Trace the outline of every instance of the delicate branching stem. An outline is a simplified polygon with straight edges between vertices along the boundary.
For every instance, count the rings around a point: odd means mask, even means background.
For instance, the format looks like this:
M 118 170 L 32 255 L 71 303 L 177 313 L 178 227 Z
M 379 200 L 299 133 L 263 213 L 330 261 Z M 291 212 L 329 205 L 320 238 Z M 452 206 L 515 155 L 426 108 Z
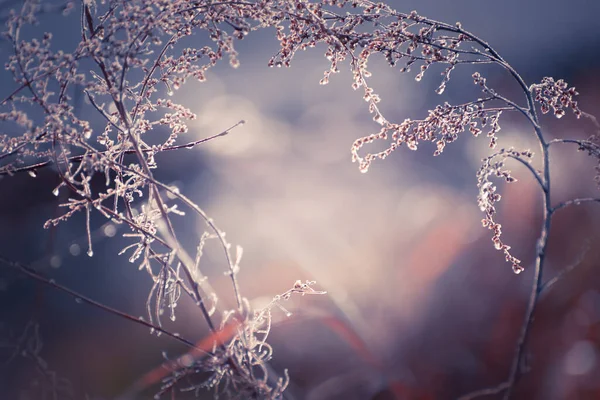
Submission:
M 533 276 L 533 281 L 525 314 L 517 342 L 515 354 L 511 366 L 504 395 L 505 400 L 510 399 L 516 384 L 521 374 L 521 368 L 525 352 L 525 346 L 528 338 L 540 292 L 542 287 L 544 263 L 547 251 L 548 239 L 550 233 L 552 213 L 549 156 L 549 146 L 546 142 L 539 124 L 532 94 L 520 76 L 509 64 L 504 62 L 507 69 L 519 83 L 525 92 L 534 129 L 540 145 L 542 153 L 543 165 L 543 181 L 537 174 L 534 174 L 543 193 L 543 218 L 541 231 L 536 246 L 536 257 Z
M 542 192 L 543 202 L 543 214 L 541 231 L 537 241 L 532 285 L 523 321 L 518 338 L 515 352 L 507 381 L 497 387 L 474 392 L 463 398 L 468 399 L 490 394 L 504 393 L 503 398 L 507 400 L 511 398 L 522 371 L 522 364 L 525 357 L 526 346 L 534 318 L 536 307 L 542 292 L 558 280 L 563 274 L 559 275 L 545 284 L 543 280 L 544 264 L 547 254 L 547 248 L 553 214 L 559 210 L 573 204 L 579 204 L 583 201 L 590 202 L 600 202 L 600 199 L 591 198 L 567 201 L 553 207 L 551 201 L 551 183 L 549 153 L 550 145 L 556 143 L 575 143 L 588 151 L 593 144 L 582 145 L 582 141 L 569 139 L 558 139 L 550 142 L 546 142 L 538 119 L 532 91 L 516 71 L 490 48 L 490 53 L 494 55 L 505 69 L 511 73 L 523 90 L 527 100 L 528 108 L 524 109 L 506 99 L 497 96 L 520 111 L 527 117 L 533 128 L 541 149 L 543 166 L 541 176 L 527 161 L 515 156 L 509 156 L 525 165 L 533 175 Z M 574 91 L 567 92 L 564 88 L 562 103 L 567 105 Z M 574 104 L 572 107 L 576 113 L 580 112 Z

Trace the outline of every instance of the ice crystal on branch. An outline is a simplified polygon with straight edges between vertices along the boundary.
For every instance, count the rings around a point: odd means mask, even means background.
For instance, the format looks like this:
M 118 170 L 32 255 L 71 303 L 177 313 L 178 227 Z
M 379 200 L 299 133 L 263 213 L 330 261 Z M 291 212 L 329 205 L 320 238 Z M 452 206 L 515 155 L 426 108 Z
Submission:
M 520 265 L 521 261 L 512 255 L 510 251 L 511 247 L 507 245 L 501 240 L 502 226 L 495 219 L 496 209 L 494 204 L 501 200 L 501 195 L 497 193 L 497 188 L 489 178 L 493 177 L 501 179 L 508 183 L 516 181 L 509 170 L 505 169 L 505 161 L 509 158 L 515 159 L 525 163 L 529 163 L 533 155 L 529 150 L 520 152 L 512 149 L 502 149 L 483 159 L 483 164 L 477 174 L 477 186 L 479 189 L 479 193 L 477 197 L 478 205 L 485 216 L 481 224 L 493 232 L 492 241 L 496 250 L 502 251 L 507 262 L 511 263 L 514 272 L 518 274 L 523 271 L 523 267 Z
M 492 99 L 487 99 L 456 106 L 446 103 L 430 111 L 428 117 L 422 120 L 415 120 L 407 119 L 400 124 L 386 123 L 378 134 L 366 136 L 356 140 L 352 147 L 352 160 L 359 163 L 360 170 L 365 173 L 374 159 L 384 159 L 396 149 L 404 144 L 411 150 L 416 150 L 419 143 L 425 141 L 434 143 L 437 147 L 433 155 L 438 155 L 442 153 L 446 145 L 457 140 L 459 134 L 467 130 L 474 136 L 478 136 L 484 127 L 489 126 L 487 135 L 490 139 L 490 147 L 496 147 L 496 134 L 500 129 L 498 121 L 503 109 L 495 108 L 485 108 L 485 102 Z M 386 140 L 390 135 L 393 140 L 387 149 L 373 154 L 369 153 L 364 156 L 358 154 L 362 147 L 378 139 Z
M 529 87 L 535 98 L 535 100 L 540 103 L 541 110 L 544 115 L 552 109 L 554 114 L 558 119 L 565 115 L 565 108 L 570 108 L 579 119 L 582 113 L 573 97 L 579 94 L 574 87 L 569 88 L 566 82 L 561 79 L 556 81 L 551 77 L 545 77 L 540 84 L 534 84 Z

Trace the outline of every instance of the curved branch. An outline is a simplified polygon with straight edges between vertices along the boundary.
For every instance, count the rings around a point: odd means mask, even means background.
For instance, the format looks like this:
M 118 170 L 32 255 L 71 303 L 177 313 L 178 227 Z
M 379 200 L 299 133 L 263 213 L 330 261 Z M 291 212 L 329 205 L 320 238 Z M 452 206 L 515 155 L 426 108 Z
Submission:
M 518 157 L 511 155 L 508 156 L 508 157 L 520 162 L 522 164 L 530 171 L 544 192 L 546 191 L 546 186 L 543 181 L 543 179 L 540 175 L 538 171 L 536 171 L 530 163 Z

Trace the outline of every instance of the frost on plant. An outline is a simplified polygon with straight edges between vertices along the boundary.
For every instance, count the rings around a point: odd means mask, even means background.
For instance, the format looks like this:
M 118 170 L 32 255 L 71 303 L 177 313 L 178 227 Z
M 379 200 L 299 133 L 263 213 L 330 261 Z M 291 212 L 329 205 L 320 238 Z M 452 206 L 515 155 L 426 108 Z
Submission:
M 544 77 L 541 83 L 531 85 L 529 89 L 535 97 L 535 100 L 540 103 L 541 111 L 544 115 L 551 110 L 558 119 L 565 115 L 565 108 L 571 109 L 578 119 L 582 115 L 581 111 L 578 107 L 577 101 L 573 100 L 578 93 L 574 87 L 568 88 L 568 84 L 561 79 L 555 82 L 552 77 Z
M 282 303 L 295 295 L 301 296 L 326 293 L 314 289 L 315 281 L 296 281 L 291 289 L 273 298 L 271 302 L 261 309 L 253 310 L 247 299 L 243 299 L 243 311 L 242 315 L 232 311 L 225 312 L 221 321 L 220 332 L 232 327 L 236 332 L 234 339 L 223 345 L 215 344 L 210 355 L 199 360 L 184 356 L 179 358 L 179 364 L 187 364 L 165 380 L 157 397 L 167 392 L 185 378 L 187 385 L 183 390 L 199 392 L 204 389 L 214 389 L 216 397 L 225 393 L 228 398 L 243 399 L 253 398 L 268 399 L 280 398 L 289 383 L 289 376 L 286 369 L 283 377 L 274 376 L 268 365 L 274 351 L 267 341 L 272 326 L 274 309 L 280 309 L 288 318 L 291 314 Z M 209 373 L 208 379 L 192 383 L 197 375 L 205 375 Z
M 242 294 L 238 280 L 242 251 L 238 245 L 234 256 L 224 231 L 188 196 L 155 178 L 154 172 L 161 167 L 156 156 L 162 152 L 192 148 L 225 135 L 244 122 L 204 139 L 186 142 L 187 122 L 197 118 L 193 110 L 175 101 L 173 96 L 189 79 L 205 82 L 208 70 L 224 59 L 234 68 L 240 65 L 235 43 L 258 29 L 273 28 L 280 48 L 267 64 L 271 66 L 290 66 L 296 53 L 323 44 L 329 66 L 320 82 L 325 85 L 346 63 L 352 74 L 352 89 L 359 90 L 380 131 L 355 140 L 351 147 L 352 160 L 365 173 L 374 161 L 385 158 L 404 145 L 414 151 L 424 142 L 432 143 L 438 156 L 466 130 L 474 136 L 486 135 L 491 149 L 497 146 L 501 115 L 513 111 L 527 119 L 540 145 L 543 171 L 531 167 L 532 152 L 503 149 L 485 158 L 477 176 L 479 207 L 484 214 L 483 225 L 491 230 L 495 248 L 502 251 L 516 274 L 524 268 L 501 238 L 501 226 L 496 220 L 495 203 L 501 199 L 490 177 L 515 181 L 503 163 L 511 158 L 527 167 L 544 194 L 544 221 L 535 268 L 542 269 L 551 215 L 560 207 L 551 205 L 548 148 L 552 143 L 572 143 L 600 160 L 597 134 L 588 140 L 562 139 L 547 142 L 537 113 L 552 113 L 560 119 L 569 108 L 578 116 L 590 116 L 580 110 L 575 99 L 577 92 L 563 81 L 545 77 L 541 83 L 528 86 L 518 73 L 487 43 L 458 24 L 441 23 L 415 13 L 399 13 L 387 5 L 366 0 L 277 0 L 224 2 L 179 0 L 89 0 L 65 3 L 57 9 L 65 14 L 79 10 L 81 39 L 71 50 L 57 50 L 50 32 L 29 40 L 32 25 L 38 24 L 38 14 L 48 9 L 41 1 L 25 0 L 19 10 L 10 12 L 2 38 L 13 48 L 4 66 L 15 82 L 0 101 L 0 121 L 17 134 L 0 134 L 0 175 L 28 172 L 34 178 L 38 169 L 54 164 L 61 182 L 52 192 L 61 199 L 61 214 L 46 221 L 46 229 L 63 223 L 76 214 L 84 213 L 89 256 L 93 256 L 91 220 L 98 217 L 126 227 L 121 254 L 152 278 L 146 307 L 150 325 L 156 334 L 164 331 L 162 317 L 165 312 L 174 321 L 181 296 L 190 297 L 214 337 L 234 325 L 234 334 L 227 340 L 214 340 L 214 347 L 200 359 L 184 365 L 165 381 L 161 393 L 166 393 L 192 374 L 211 372 L 210 380 L 191 385 L 189 389 L 214 388 L 231 396 L 280 398 L 290 378 L 273 375 L 268 364 L 273 349 L 266 341 L 271 327 L 272 310 L 293 294 L 321 294 L 312 288 L 313 282 L 297 282 L 292 289 L 277 297 L 264 309 L 252 310 Z M 488 64 L 498 66 L 512 77 L 523 92 L 519 101 L 508 99 L 489 86 L 479 71 L 471 75 L 482 97 L 462 104 L 444 103 L 427 112 L 423 119 L 388 120 L 379 109 L 380 98 L 369 84 L 368 61 L 377 55 L 404 74 L 416 69 L 415 79 L 420 82 L 434 64 L 444 67 L 436 93 L 443 94 L 456 67 Z M 224 271 L 230 280 L 235 309 L 221 310 L 218 298 L 200 269 L 205 241 L 214 240 L 222 251 Z M 182 247 L 172 220 L 187 213 L 204 221 L 206 228 L 192 256 Z M 75 101 L 75 94 L 87 100 L 85 106 L 103 121 L 85 120 Z M 388 143 L 383 151 L 368 153 L 368 146 L 377 140 Z M 210 40 L 210 45 L 197 45 L 195 32 Z M 92 185 L 93 176 L 101 176 L 105 185 Z M 166 139 L 156 131 L 167 129 Z
M 519 152 L 512 149 L 503 149 L 483 159 L 483 164 L 477 174 L 479 193 L 477 198 L 480 209 L 486 217 L 482 220 L 482 225 L 493 232 L 492 240 L 495 248 L 505 254 L 506 261 L 512 264 L 513 271 L 518 274 L 523 271 L 520 260 L 513 256 L 509 251 L 511 247 L 505 244 L 501 239 L 501 225 L 494 220 L 496 212 L 495 203 L 501 199 L 501 195 L 496 192 L 497 188 L 489 177 L 495 177 L 503 180 L 508 183 L 516 181 L 509 170 L 505 169 L 505 162 L 509 157 L 525 163 L 529 163 L 533 155 L 530 151 L 525 151 Z
M 273 374 L 257 374 L 257 370 L 266 371 L 270 352 L 263 325 L 270 317 L 270 308 L 255 315 L 241 293 L 237 277 L 242 251 L 238 245 L 235 259 L 224 233 L 201 208 L 178 190 L 156 179 L 153 172 L 160 167 L 156 155 L 162 152 L 190 148 L 228 133 L 242 122 L 220 133 L 202 140 L 187 142 L 182 138 L 188 131 L 187 123 L 197 117 L 192 110 L 170 98 L 188 80 L 206 81 L 206 71 L 225 57 L 233 68 L 239 65 L 234 43 L 253 30 L 282 24 L 294 5 L 249 3 L 229 4 L 163 0 L 124 0 L 68 2 L 60 9 L 66 13 L 77 7 L 81 18 L 80 42 L 70 50 L 58 50 L 50 32 L 29 40 L 32 25 L 39 24 L 38 14 L 47 10 L 41 1 L 25 0 L 20 9 L 9 13 L 3 37 L 14 49 L 4 66 L 15 82 L 0 102 L 0 120 L 18 134 L 0 135 L 0 173 L 11 175 L 25 170 L 35 177 L 37 169 L 53 163 L 62 182 L 52 192 L 61 199 L 61 213 L 46 222 L 45 229 L 62 224 L 79 212 L 85 215 L 89 257 L 93 255 L 91 227 L 93 218 L 103 218 L 125 226 L 124 245 L 120 253 L 150 276 L 152 283 L 147 302 L 148 323 L 156 334 L 163 332 L 163 313 L 175 321 L 177 305 L 183 295 L 191 298 L 214 335 L 231 319 L 239 322 L 238 332 L 227 342 L 220 343 L 202 362 L 213 362 L 215 374 L 208 387 L 224 382 L 233 389 L 243 387 L 246 392 L 253 390 L 274 398 L 279 397 L 287 384 Z M 201 271 L 200 261 L 205 241 L 216 240 L 222 250 L 236 305 L 234 310 L 220 310 L 217 296 Z M 207 232 L 201 236 L 195 255 L 189 256 L 180 243 L 172 220 L 188 212 L 206 222 Z M 212 40 L 212 44 L 195 47 L 190 35 L 200 31 Z M 87 107 L 104 121 L 85 120 L 77 107 Z M 317 293 L 307 284 L 301 284 L 290 293 Z M 95 174 L 103 177 L 104 185 L 91 185 Z M 86 100 L 87 105 L 76 103 L 75 94 Z M 159 128 L 169 132 L 166 138 L 156 132 Z

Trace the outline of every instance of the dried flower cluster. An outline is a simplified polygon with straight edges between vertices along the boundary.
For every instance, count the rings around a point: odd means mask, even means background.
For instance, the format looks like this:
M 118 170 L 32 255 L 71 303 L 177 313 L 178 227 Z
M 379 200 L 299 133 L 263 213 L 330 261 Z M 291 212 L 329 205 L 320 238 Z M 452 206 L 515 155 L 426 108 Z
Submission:
M 457 140 L 459 134 L 468 129 L 475 137 L 481 133 L 481 129 L 489 125 L 490 129 L 487 134 L 490 139 L 490 147 L 495 147 L 496 141 L 495 135 L 500 129 L 498 120 L 503 110 L 496 108 L 484 108 L 485 99 L 470 103 L 456 106 L 446 103 L 430 111 L 428 116 L 423 120 L 415 120 L 407 119 L 399 124 L 390 123 L 383 127 L 378 134 L 366 136 L 355 141 L 352 147 L 352 153 L 353 161 L 359 161 L 361 171 L 366 173 L 371 162 L 377 158 L 384 159 L 392 153 L 395 149 L 404 144 L 411 150 L 416 150 L 418 145 L 422 141 L 433 142 L 437 147 L 433 155 L 438 155 L 442 153 L 446 145 Z M 386 140 L 390 133 L 393 141 L 387 149 L 374 154 L 369 153 L 362 158 L 358 153 L 363 146 L 377 139 Z
M 556 81 L 551 77 L 543 77 L 541 84 L 534 84 L 530 86 L 530 90 L 534 96 L 535 100 L 540 103 L 541 111 L 544 114 L 548 113 L 552 108 L 554 114 L 558 119 L 565 115 L 565 111 L 564 108 L 570 108 L 579 119 L 581 115 L 581 111 L 578 107 L 577 102 L 573 99 L 578 93 L 574 87 L 568 88 L 567 84 L 564 80 L 560 79 Z
M 515 159 L 525 163 L 529 163 L 533 155 L 530 150 L 519 152 L 512 149 L 501 149 L 493 154 L 483 159 L 483 164 L 477 174 L 477 185 L 479 192 L 477 199 L 480 210 L 484 213 L 485 217 L 482 221 L 483 226 L 493 231 L 493 235 L 492 240 L 496 249 L 502 251 L 505 255 L 506 261 L 512 264 L 513 271 L 518 274 L 525 269 L 520 265 L 521 261 L 515 257 L 511 255 L 509 246 L 502 242 L 501 237 L 501 224 L 497 223 L 494 219 L 496 212 L 495 203 L 501 199 L 501 195 L 496 192 L 497 188 L 489 178 L 494 177 L 502 179 L 508 183 L 516 181 L 509 170 L 505 169 L 505 161 L 509 158 Z

